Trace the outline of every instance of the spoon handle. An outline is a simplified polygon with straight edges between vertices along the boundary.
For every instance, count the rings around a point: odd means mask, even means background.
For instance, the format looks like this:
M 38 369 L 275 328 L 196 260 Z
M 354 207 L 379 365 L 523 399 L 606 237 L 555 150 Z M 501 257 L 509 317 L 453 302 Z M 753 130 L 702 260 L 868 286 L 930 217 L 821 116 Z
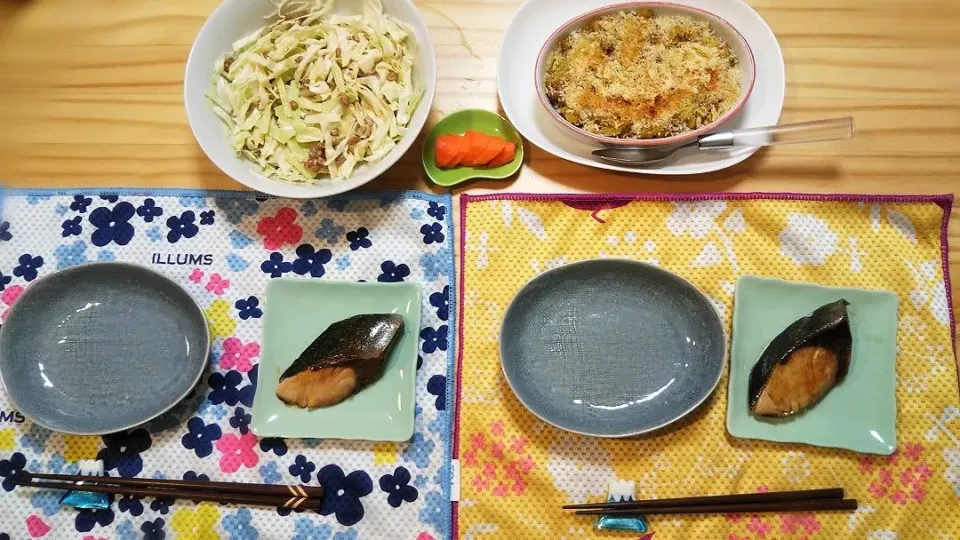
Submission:
M 770 146 L 774 145 L 848 139 L 852 138 L 854 134 L 854 122 L 852 117 L 838 118 L 757 128 L 742 129 L 712 134 L 702 137 L 699 141 L 700 148 L 706 150 L 714 149 L 721 150 L 737 147 L 751 147 Z

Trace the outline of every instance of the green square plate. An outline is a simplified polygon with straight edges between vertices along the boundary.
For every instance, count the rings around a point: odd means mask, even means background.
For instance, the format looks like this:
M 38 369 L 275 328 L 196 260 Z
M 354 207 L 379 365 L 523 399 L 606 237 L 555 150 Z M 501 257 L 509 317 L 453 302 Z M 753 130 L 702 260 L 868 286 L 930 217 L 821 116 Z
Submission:
M 888 455 L 894 452 L 896 445 L 895 425 L 896 419 L 895 380 L 896 338 L 898 319 L 898 297 L 892 293 L 851 288 L 838 288 L 744 275 L 736 284 L 727 413 L 727 430 L 734 437 L 796 443 L 845 449 L 866 453 Z M 843 298 L 847 300 L 853 338 L 851 365 L 846 379 L 806 413 L 787 419 L 761 420 L 752 416 L 748 409 L 748 381 L 750 372 L 769 342 L 793 322 L 821 306 Z
M 267 286 L 259 380 L 253 408 L 252 430 L 259 437 L 354 439 L 378 441 L 407 441 L 413 436 L 414 420 L 416 365 L 421 312 L 421 294 L 418 285 L 410 283 L 361 283 L 296 279 L 273 279 Z M 404 319 L 404 332 L 392 350 L 382 377 L 376 382 L 335 406 L 310 410 L 286 405 L 275 396 L 279 377 L 310 343 L 332 323 L 356 315 L 367 313 L 400 313 Z

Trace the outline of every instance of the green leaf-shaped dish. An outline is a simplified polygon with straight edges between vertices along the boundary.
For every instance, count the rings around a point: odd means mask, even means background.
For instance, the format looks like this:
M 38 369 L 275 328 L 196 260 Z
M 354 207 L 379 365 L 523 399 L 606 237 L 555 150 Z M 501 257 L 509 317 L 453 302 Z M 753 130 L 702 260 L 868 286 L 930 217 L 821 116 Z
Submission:
M 517 131 L 507 120 L 492 112 L 479 109 L 467 109 L 451 114 L 442 120 L 433 128 L 424 141 L 422 152 L 422 162 L 428 177 L 436 184 L 447 187 L 456 185 L 470 180 L 483 178 L 494 179 L 505 179 L 516 173 L 522 164 L 524 155 L 522 139 Z M 440 169 L 435 164 L 435 143 L 438 136 L 448 134 L 462 134 L 468 130 L 474 130 L 493 136 L 501 137 L 517 144 L 516 155 L 512 161 L 499 167 L 489 168 L 460 166 L 450 169 Z

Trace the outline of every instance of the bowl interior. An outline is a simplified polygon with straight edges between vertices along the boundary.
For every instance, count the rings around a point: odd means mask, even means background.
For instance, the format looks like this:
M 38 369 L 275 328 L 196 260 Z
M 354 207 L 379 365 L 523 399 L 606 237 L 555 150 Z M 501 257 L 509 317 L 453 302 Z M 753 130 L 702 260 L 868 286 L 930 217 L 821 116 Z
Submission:
M 9 396 L 24 415 L 48 429 L 78 434 L 102 434 L 124 430 L 150 420 L 175 405 L 194 387 L 207 365 L 209 336 L 205 315 L 192 297 L 173 281 L 144 267 L 114 262 L 84 264 L 57 272 L 33 282 L 14 306 L 0 332 L 0 373 Z
M 652 2 L 636 2 L 608 6 L 584 14 L 566 23 L 550 36 L 542 48 L 538 57 L 535 76 L 538 96 L 542 105 L 556 121 L 579 136 L 592 142 L 604 145 L 654 146 L 674 144 L 691 140 L 699 135 L 715 129 L 735 115 L 747 101 L 753 89 L 756 75 L 755 59 L 752 50 L 743 36 L 727 21 L 705 10 L 677 4 Z M 697 19 L 708 21 L 717 35 L 727 42 L 740 63 L 742 94 L 734 106 L 716 121 L 701 128 L 670 137 L 654 139 L 622 139 L 595 135 L 569 123 L 554 109 L 546 95 L 545 89 L 546 61 L 549 56 L 557 47 L 560 41 L 567 37 L 571 32 L 604 15 L 622 11 L 631 11 L 644 8 L 652 10 L 655 16 L 684 15 Z
M 512 301 L 504 316 L 500 342 L 501 364 L 505 377 L 518 399 L 535 415 L 558 428 L 592 436 L 619 437 L 642 434 L 664 427 L 689 413 L 712 393 L 720 379 L 725 364 L 725 335 L 719 315 L 709 300 L 685 279 L 654 266 L 632 260 L 598 259 L 574 263 L 544 272 L 526 284 Z
M 316 184 L 295 184 L 271 179 L 261 173 L 259 167 L 236 156 L 228 144 L 224 125 L 213 112 L 205 95 L 211 85 L 216 61 L 225 53 L 229 52 L 234 42 L 273 21 L 269 17 L 275 10 L 274 4 L 261 0 L 225 0 L 210 16 L 197 35 L 188 59 L 184 83 L 184 97 L 189 123 L 199 144 L 208 157 L 223 171 L 237 181 L 256 190 L 278 196 L 301 198 L 324 197 L 351 190 L 370 181 L 385 171 L 410 148 L 426 121 L 434 94 L 436 74 L 436 62 L 432 37 L 416 6 L 409 0 L 382 0 L 384 12 L 410 25 L 414 30 L 417 43 L 417 56 L 413 73 L 414 80 L 423 88 L 423 95 L 408 125 L 408 131 L 392 152 L 379 161 L 359 166 L 349 179 L 336 181 L 321 178 Z M 361 14 L 362 2 L 337 1 L 335 12 L 342 14 Z

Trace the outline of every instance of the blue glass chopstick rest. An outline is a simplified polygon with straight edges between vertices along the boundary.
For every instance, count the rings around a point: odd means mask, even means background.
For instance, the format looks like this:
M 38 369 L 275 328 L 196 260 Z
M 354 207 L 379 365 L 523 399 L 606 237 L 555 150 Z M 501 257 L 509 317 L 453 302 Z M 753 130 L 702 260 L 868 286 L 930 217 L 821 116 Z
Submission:
M 68 506 L 79 509 L 108 509 L 110 505 L 110 498 L 108 494 L 104 493 L 98 493 L 86 491 L 70 490 L 65 493 L 59 500 L 61 505 Z M 104 472 L 103 462 L 99 460 L 94 461 L 86 460 L 82 460 L 78 463 L 79 467 L 79 474 L 89 476 L 102 476 Z
M 594 528 L 598 530 L 623 531 L 643 533 L 648 530 L 648 525 L 643 516 L 639 515 L 601 515 L 596 520 Z M 618 481 L 611 481 L 608 488 L 608 493 L 607 502 L 618 502 L 631 501 L 635 500 L 635 482 L 631 481 Z

